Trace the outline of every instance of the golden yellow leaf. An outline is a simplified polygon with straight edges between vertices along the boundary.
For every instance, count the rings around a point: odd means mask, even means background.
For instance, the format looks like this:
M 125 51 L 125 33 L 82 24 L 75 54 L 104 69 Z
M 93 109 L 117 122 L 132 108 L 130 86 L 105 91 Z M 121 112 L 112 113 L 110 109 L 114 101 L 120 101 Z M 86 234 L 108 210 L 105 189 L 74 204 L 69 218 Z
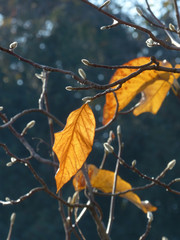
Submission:
M 174 75 L 166 72 L 164 73 L 161 72 L 159 75 L 159 79 L 154 82 L 149 84 L 143 91 L 143 97 L 141 100 L 140 104 L 133 112 L 136 116 L 144 112 L 150 112 L 154 114 L 156 114 L 161 106 L 165 98 L 173 83 L 174 79 Z M 172 67 L 169 63 L 165 62 L 160 64 L 166 67 Z
M 159 109 L 171 86 L 174 78 L 172 73 L 165 72 L 163 71 L 149 70 L 143 72 L 137 76 L 132 78 L 124 83 L 120 89 L 116 91 L 118 101 L 119 105 L 118 111 L 120 111 L 128 105 L 132 100 L 135 96 L 141 92 L 143 92 L 143 97 L 138 107 L 134 111 L 134 115 L 138 115 L 144 112 L 150 112 L 156 114 Z M 107 124 L 113 117 L 115 113 L 116 106 L 116 102 L 113 94 L 109 92 L 106 96 L 106 102 L 104 107 L 103 118 L 103 124 Z M 129 75 L 138 70 L 136 69 L 128 69 L 118 69 L 113 76 L 110 81 L 110 84 Z M 150 61 L 150 57 L 139 57 L 141 58 L 134 59 L 123 65 L 130 66 L 137 66 L 145 64 Z M 159 61 L 160 65 L 171 68 L 171 64 L 164 62 L 160 62 Z
M 93 187 L 105 193 L 111 193 L 112 191 L 114 179 L 114 172 L 102 169 L 97 168 L 93 165 L 88 165 L 88 173 L 92 187 Z M 134 204 L 144 212 L 146 213 L 149 211 L 156 211 L 157 209 L 156 207 L 151 205 L 147 200 L 142 202 L 138 195 L 130 191 L 119 196 L 125 198 L 130 201 Z M 86 187 L 85 180 L 82 171 L 80 170 L 75 176 L 73 180 L 73 185 L 76 191 L 82 190 Z M 116 192 L 123 192 L 132 189 L 132 187 L 129 183 L 125 181 L 117 175 Z
M 76 174 L 76 173 L 82 166 L 86 160 L 90 152 L 91 152 L 94 139 L 95 131 L 95 120 L 94 115 L 91 109 L 88 104 L 84 104 L 82 107 L 72 112 L 69 116 L 65 127 L 63 131 L 55 133 L 55 140 L 53 150 L 56 154 L 60 163 L 60 167 L 57 172 L 55 177 L 57 189 L 58 192 L 64 184 L 70 180 L 72 176 Z

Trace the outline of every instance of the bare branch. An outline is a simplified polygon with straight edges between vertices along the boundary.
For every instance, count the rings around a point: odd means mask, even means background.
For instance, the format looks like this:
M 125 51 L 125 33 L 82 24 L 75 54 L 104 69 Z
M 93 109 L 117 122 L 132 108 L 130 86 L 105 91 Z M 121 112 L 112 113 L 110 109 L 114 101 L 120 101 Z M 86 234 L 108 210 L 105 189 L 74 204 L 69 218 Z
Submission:
M 0 204 L 5 205 L 11 205 L 18 204 L 30 197 L 35 193 L 41 191 L 45 190 L 44 189 L 44 187 L 38 187 L 31 189 L 29 192 L 21 196 L 16 200 L 12 200 L 10 199 L 6 201 L 4 201 L 0 200 Z
M 138 239 L 141 240 L 145 240 L 149 233 L 151 228 L 151 226 L 153 219 L 153 214 L 150 212 L 148 212 L 147 215 L 148 220 L 145 233 Z
M 16 121 L 16 120 L 25 115 L 33 112 L 40 113 L 44 114 L 44 115 L 49 117 L 50 118 L 60 126 L 60 127 L 64 128 L 64 124 L 55 117 L 55 116 L 48 112 L 42 109 L 38 109 L 34 108 L 35 109 L 28 109 L 21 112 L 12 117 L 11 119 L 2 125 L 0 125 L 0 129 L 8 127 L 10 125 Z
M 177 0 L 173 0 L 174 4 L 174 7 L 176 15 L 177 23 L 178 27 L 178 31 L 180 31 L 180 16 L 178 7 L 177 2 Z
M 114 218 L 114 214 L 115 200 L 115 196 L 112 195 L 111 198 L 110 208 L 109 215 L 108 223 L 106 231 L 107 234 L 111 234 L 110 233 L 112 227 L 112 225 Z M 114 179 L 113 184 L 112 193 L 113 195 L 116 191 L 116 186 L 118 173 L 119 165 L 119 159 L 117 159 L 116 164 L 114 175 Z M 118 147 L 118 156 L 120 159 L 121 153 L 122 144 L 121 141 L 121 133 L 119 129 L 120 129 L 120 124 L 117 128 Z
M 14 213 L 12 213 L 10 219 L 10 225 L 8 234 L 7 239 L 8 240 L 12 239 L 11 238 L 12 231 L 16 216 L 16 214 Z
M 168 45 L 165 41 L 162 40 L 157 38 L 151 31 L 145 28 L 135 24 L 124 21 L 113 15 L 107 12 L 102 9 L 100 9 L 95 5 L 86 0 L 80 0 L 82 1 L 90 6 L 94 8 L 103 14 L 112 19 L 114 19 L 120 24 L 125 25 L 132 28 L 136 29 L 147 34 L 148 34 L 149 37 L 153 39 L 152 40 L 158 43 L 163 47 L 167 49 L 172 50 L 180 51 L 180 48 L 173 46 Z

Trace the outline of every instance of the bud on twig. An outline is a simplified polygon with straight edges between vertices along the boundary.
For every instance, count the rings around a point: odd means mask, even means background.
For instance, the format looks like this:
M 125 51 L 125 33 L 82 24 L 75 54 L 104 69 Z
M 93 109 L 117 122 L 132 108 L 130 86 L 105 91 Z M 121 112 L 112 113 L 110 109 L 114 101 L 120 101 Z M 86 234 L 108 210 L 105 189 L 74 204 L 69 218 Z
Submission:
M 121 126 L 119 124 L 117 127 L 117 135 L 121 135 Z
M 16 213 L 12 213 L 10 219 L 12 226 L 14 224 L 16 216 Z
M 101 28 L 100 26 L 100 30 L 104 30 L 108 28 L 106 26 L 102 26 Z
M 104 8 L 104 7 L 109 5 L 111 1 L 110 0 L 106 0 L 99 8 L 100 9 Z
M 172 32 L 176 32 L 175 26 L 173 24 L 169 23 L 169 28 Z
M 73 89 L 73 87 L 72 86 L 68 86 L 64 88 L 68 91 L 72 91 Z
M 35 122 L 36 124 L 35 120 L 33 120 L 29 122 L 23 130 L 21 134 L 21 136 L 25 135 L 28 129 L 32 128 L 33 126 L 34 128 Z
M 69 196 L 67 200 L 68 203 L 72 202 L 71 201 L 71 197 Z
M 78 71 L 79 75 L 84 79 L 86 79 L 86 74 L 82 68 L 79 68 Z
M 168 240 L 168 238 L 164 236 L 163 235 L 162 240 Z
M 167 169 L 172 170 L 174 167 L 176 163 L 176 162 L 175 158 L 174 160 L 170 161 L 167 166 Z
M 12 43 L 9 45 L 9 48 L 10 50 L 14 50 L 18 45 L 18 43 L 16 41 Z
M 152 212 L 148 211 L 147 214 L 148 221 L 151 222 L 153 221 L 153 216 Z
M 5 197 L 5 201 L 11 201 L 9 197 Z
M 92 101 L 92 97 L 88 96 L 81 99 L 83 100 L 81 101 L 86 102 L 91 102 Z
M 8 167 L 10 167 L 14 164 L 11 162 L 10 162 L 6 163 L 7 168 Z
M 152 38 L 150 38 L 146 40 L 147 47 L 150 47 L 148 48 L 159 45 L 159 43 L 154 41 Z
M 109 135 L 107 142 L 109 144 L 112 142 L 114 134 L 112 130 L 110 130 Z
M 103 144 L 104 148 L 107 153 L 113 153 L 114 152 L 114 148 L 108 143 L 107 142 Z
M 133 169 L 135 167 L 137 162 L 135 161 L 137 160 L 133 160 L 131 165 Z
M 143 16 L 143 14 L 142 10 L 138 7 L 136 7 L 136 10 L 139 16 Z
M 86 59 L 82 59 L 81 61 L 84 65 L 88 66 L 89 65 L 89 61 Z
M 11 157 L 11 162 L 14 163 L 18 160 L 17 159 L 13 157 Z
M 4 110 L 3 109 L 3 106 L 0 106 L 0 111 Z
M 154 45 L 153 44 L 154 42 L 152 38 L 150 38 L 146 40 L 146 43 L 148 47 L 153 47 Z
M 33 127 L 34 127 L 35 123 L 36 123 L 35 120 L 33 120 L 29 122 L 26 126 L 27 129 L 29 129 Z

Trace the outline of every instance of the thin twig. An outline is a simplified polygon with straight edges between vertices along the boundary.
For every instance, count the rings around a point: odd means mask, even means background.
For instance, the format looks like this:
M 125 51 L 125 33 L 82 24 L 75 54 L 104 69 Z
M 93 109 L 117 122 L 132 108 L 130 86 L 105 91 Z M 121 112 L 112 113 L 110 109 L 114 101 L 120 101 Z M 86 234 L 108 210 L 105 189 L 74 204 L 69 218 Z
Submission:
M 95 132 L 98 132 L 103 130 L 108 127 L 108 126 L 112 124 L 113 121 L 117 118 L 118 112 L 119 104 L 116 93 L 114 91 L 113 93 L 116 103 L 116 107 L 115 112 L 113 117 L 106 125 L 99 127 L 95 129 Z
M 138 239 L 140 240 L 145 240 L 149 233 L 151 228 L 152 221 L 153 219 L 152 218 L 148 218 L 148 221 L 146 226 L 146 230 L 144 234 Z M 150 214 L 153 216 L 151 212 Z M 148 214 L 147 213 L 147 215 L 148 215 Z
M 9 199 L 6 201 L 4 201 L 0 200 L 0 204 L 5 205 L 3 206 L 8 205 L 13 205 L 18 204 L 30 197 L 35 193 L 41 191 L 45 190 L 44 189 L 44 187 L 38 187 L 31 189 L 29 192 L 19 197 L 18 199 L 14 200 Z
M 2 125 L 0 125 L 0 129 L 5 128 L 12 124 L 13 123 L 18 119 L 23 116 L 27 114 L 35 112 L 36 113 L 42 113 L 42 114 L 47 116 L 53 120 L 55 122 L 61 127 L 64 128 L 64 124 L 60 121 L 53 115 L 50 113 L 42 109 L 38 109 L 34 108 L 35 109 L 28 109 L 21 112 L 12 117 L 11 119 Z
M 122 68 L 123 69 L 137 69 L 141 68 L 146 67 L 152 64 L 153 62 L 151 59 L 149 63 L 137 66 L 120 65 L 112 65 L 114 66 L 107 65 L 97 64 L 89 62 L 88 61 L 88 66 L 96 68 L 101 68 L 113 70 Z
M 114 215 L 115 201 L 115 196 L 112 195 L 111 198 L 110 207 L 108 223 L 106 231 L 107 234 L 111 234 L 110 233 L 112 227 L 112 224 L 114 219 Z M 116 164 L 114 175 L 114 179 L 113 184 L 112 193 L 113 195 L 116 191 L 117 178 L 118 174 L 119 166 L 119 159 L 117 159 Z M 121 134 L 119 130 L 120 128 L 120 126 L 118 126 L 117 130 L 118 146 L 118 156 L 120 159 L 122 146 L 121 139 Z
M 44 87 L 43 85 L 44 90 L 43 91 L 44 93 L 43 98 L 46 112 L 50 113 L 49 102 L 48 103 L 47 87 L 48 76 L 48 72 L 45 71 L 45 70 L 43 71 L 44 75 L 43 83 Z M 54 142 L 54 128 L 52 119 L 48 117 L 48 122 L 50 135 L 51 147 L 53 146 Z M 58 161 L 56 156 L 53 150 L 52 149 L 51 154 L 53 159 L 53 163 L 56 164 Z M 56 166 L 54 166 L 54 169 L 56 173 L 58 167 Z
M 176 182 L 180 182 L 180 178 L 177 178 L 173 180 L 168 184 L 169 188 L 172 184 L 178 183 Z
M 14 214 L 13 212 L 10 218 L 10 225 L 8 234 L 7 239 L 8 240 L 12 239 L 11 238 L 12 231 L 15 220 L 16 216 L 15 212 Z
M 58 209 L 61 215 L 62 220 L 64 228 L 65 234 L 65 238 L 66 240 L 70 240 L 70 235 L 71 237 L 70 230 L 70 226 L 69 222 L 68 222 L 65 214 L 63 202 L 59 200 L 58 201 L 58 207 L 59 205 Z M 59 191 L 58 193 L 58 197 L 61 198 L 62 198 L 62 191 Z
M 71 71 L 61 69 L 48 66 L 42 65 L 31 60 L 23 57 L 15 53 L 15 52 L 1 46 L 0 45 L 0 50 L 9 54 L 15 57 L 19 60 L 23 62 L 25 62 L 31 65 L 35 68 L 47 71 L 48 72 L 56 72 L 61 73 L 67 75 L 69 75 L 78 82 L 81 82 L 79 83 L 87 85 L 92 86 L 98 86 L 98 84 L 94 84 L 94 83 L 86 79 L 83 79 L 78 76 L 78 75 Z
M 147 176 L 147 175 L 144 174 L 135 167 L 133 166 L 128 165 L 123 159 L 118 157 L 116 153 L 115 155 L 114 151 L 113 154 L 116 158 L 118 158 L 121 165 L 122 163 L 122 165 L 136 173 L 142 178 L 154 183 L 155 184 L 160 186 L 166 189 L 166 191 L 168 191 L 178 195 L 180 195 L 180 192 L 170 188 L 168 185 L 162 182 L 161 182 L 157 179 L 152 178 Z
M 155 181 L 150 183 L 143 186 L 138 187 L 134 187 L 125 191 L 117 192 L 113 194 L 111 193 L 105 193 L 94 191 L 94 194 L 98 195 L 113 196 L 121 195 L 125 194 L 129 192 L 133 192 L 135 191 L 148 189 L 156 185 Z M 169 170 L 167 167 L 154 179 L 158 181 L 162 178 L 163 178 L 168 171 Z M 180 178 L 179 178 L 172 180 L 168 185 L 167 183 L 167 187 L 168 187 L 172 186 L 170 185 L 176 182 L 180 182 Z
M 31 157 L 33 157 L 37 160 L 42 163 L 48 164 L 54 166 L 58 165 L 58 164 L 51 161 L 42 157 L 38 154 L 35 151 L 24 137 L 25 136 L 21 136 L 21 134 L 16 131 L 14 127 L 13 128 L 11 124 L 9 124 L 8 127 L 13 134 L 24 146 L 29 152 Z M 0 117 L 4 120 L 3 121 L 7 123 L 8 121 L 7 117 L 3 114 L 0 113 Z
M 153 18 L 158 22 L 160 26 L 158 27 L 164 29 L 165 33 L 167 34 L 170 39 L 171 43 L 175 46 L 179 48 L 180 46 L 180 45 L 173 37 L 170 33 L 170 29 L 165 27 L 165 26 L 155 15 L 151 9 L 149 4 L 147 0 L 146 0 L 147 8 Z M 142 15 L 146 20 L 152 24 L 153 24 L 150 20 L 143 15 Z M 174 32 L 177 33 L 178 33 L 176 29 Z M 177 11 L 176 14 L 178 11 L 177 9 Z M 177 14 L 176 16 L 178 17 Z M 175 7 L 176 9 L 176 6 Z
M 103 9 L 99 9 L 97 6 L 90 2 L 86 0 L 80 0 L 83 2 L 94 8 L 98 11 L 105 15 L 111 19 L 117 20 L 116 21 L 120 24 L 122 24 L 132 28 L 136 29 L 149 35 L 150 38 L 152 38 L 152 40 L 158 43 L 163 47 L 167 49 L 172 50 L 180 51 L 180 48 L 173 46 L 168 45 L 166 42 L 160 39 L 159 39 L 149 30 L 136 24 L 130 23 L 126 21 L 124 21 L 104 10 Z
M 145 0 L 147 7 L 147 9 L 151 15 L 160 26 L 159 27 L 161 26 L 164 30 L 165 29 L 165 25 L 157 18 L 151 9 L 150 5 L 149 4 L 148 0 Z
M 178 7 L 177 2 L 176 0 L 173 0 L 175 12 L 176 14 L 177 23 L 178 27 L 178 31 L 180 31 L 180 16 Z M 179 32 L 179 34 L 180 34 L 180 33 Z

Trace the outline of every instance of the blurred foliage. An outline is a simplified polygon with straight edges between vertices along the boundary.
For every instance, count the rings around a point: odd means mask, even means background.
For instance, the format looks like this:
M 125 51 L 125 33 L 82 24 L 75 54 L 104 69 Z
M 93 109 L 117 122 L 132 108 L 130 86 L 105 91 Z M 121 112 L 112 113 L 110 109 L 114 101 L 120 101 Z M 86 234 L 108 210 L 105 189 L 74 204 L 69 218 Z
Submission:
M 85 58 L 93 62 L 104 64 L 119 64 L 124 63 L 138 56 L 154 55 L 160 59 L 166 58 L 173 63 L 179 60 L 177 52 L 169 52 L 161 48 L 147 49 L 145 42 L 147 36 L 141 34 L 136 31 L 130 31 L 122 26 L 106 31 L 100 31 L 100 27 L 109 24 L 109 20 L 101 14 L 77 0 L 48 0 L 40 1 L 0 0 L 0 14 L 1 31 L 0 38 L 1 46 L 8 47 L 11 42 L 18 41 L 19 45 L 15 52 L 25 57 L 41 64 L 65 69 L 77 72 L 78 67 L 84 67 L 89 80 L 100 83 L 107 83 L 113 72 L 101 69 L 92 69 L 82 65 L 81 59 Z M 130 115 L 121 115 L 111 128 L 116 132 L 116 125 L 121 123 L 122 131 L 122 137 L 125 144 L 123 151 L 123 157 L 130 163 L 133 159 L 137 159 L 138 166 L 143 172 L 153 176 L 159 173 L 172 158 L 180 159 L 179 144 L 180 125 L 178 120 L 180 116 L 179 107 L 179 101 L 170 93 L 157 116 L 147 114 L 137 117 Z M 13 211 L 17 212 L 17 218 L 13 231 L 13 239 L 55 239 L 64 238 L 64 232 L 56 201 L 52 199 L 44 193 L 38 193 L 17 206 L 4 207 L 0 206 L 0 238 L 5 239 L 7 235 L 10 215 Z M 39 71 L 13 57 L 1 52 L 0 57 L 0 105 L 4 106 L 4 110 L 9 118 L 25 109 L 38 107 L 38 99 L 41 92 L 41 81 L 33 75 Z M 175 223 L 179 221 L 179 215 L 178 196 L 171 195 L 158 187 L 147 191 L 138 192 L 142 199 L 148 199 L 159 208 L 155 216 L 155 221 L 149 239 L 159 239 L 164 235 L 173 240 L 178 240 L 179 230 Z M 96 91 L 82 92 L 66 92 L 65 86 L 70 85 L 77 86 L 75 82 L 67 76 L 55 73 L 50 73 L 48 87 L 49 102 L 51 112 L 64 122 L 70 112 L 82 104 L 81 98 L 88 95 L 93 95 Z M 10 160 L 0 148 L 0 198 L 3 199 L 7 196 L 13 199 L 28 192 L 31 188 L 38 185 L 25 167 L 17 165 L 7 169 L 6 163 Z M 144 231 L 146 223 L 146 217 L 137 209 L 125 201 L 117 199 L 115 220 L 112 232 L 112 239 L 137 239 Z M 36 126 L 28 132 L 27 139 L 36 149 L 39 139 L 32 139 L 35 137 L 43 139 L 49 143 L 49 133 L 47 129 L 47 119 L 43 116 L 36 114 L 30 114 L 18 120 L 14 125 L 20 133 L 29 120 L 36 119 Z M 7 129 L 2 129 L 0 135 L 0 141 L 6 143 L 11 151 L 21 157 L 25 157 L 28 153 Z M 102 133 L 98 133 L 95 140 L 94 149 L 87 162 L 99 165 L 103 154 L 102 143 L 107 139 L 110 128 Z M 55 191 L 54 170 L 48 166 L 33 161 L 31 162 L 38 172 L 46 181 L 52 190 Z M 91 218 L 88 214 L 82 220 L 80 226 L 88 239 L 97 238 Z M 120 175 L 135 186 L 142 185 L 143 181 L 125 169 L 121 169 Z M 92 106 L 97 117 L 97 125 L 101 125 L 103 99 L 95 102 Z M 96 197 L 103 209 L 105 222 L 107 222 L 109 197 Z M 49 158 L 50 147 L 41 143 L 38 152 L 43 156 Z M 64 189 L 64 198 L 67 199 L 72 193 L 72 186 L 69 182 Z M 110 170 L 114 170 L 115 162 L 109 155 L 105 167 Z M 179 160 L 176 168 L 168 174 L 167 179 L 178 177 Z M 131 16 L 120 14 L 125 20 Z M 164 18 L 170 22 L 168 12 Z M 55 130 L 62 130 L 56 126 Z M 116 13 L 122 12 L 120 8 Z

